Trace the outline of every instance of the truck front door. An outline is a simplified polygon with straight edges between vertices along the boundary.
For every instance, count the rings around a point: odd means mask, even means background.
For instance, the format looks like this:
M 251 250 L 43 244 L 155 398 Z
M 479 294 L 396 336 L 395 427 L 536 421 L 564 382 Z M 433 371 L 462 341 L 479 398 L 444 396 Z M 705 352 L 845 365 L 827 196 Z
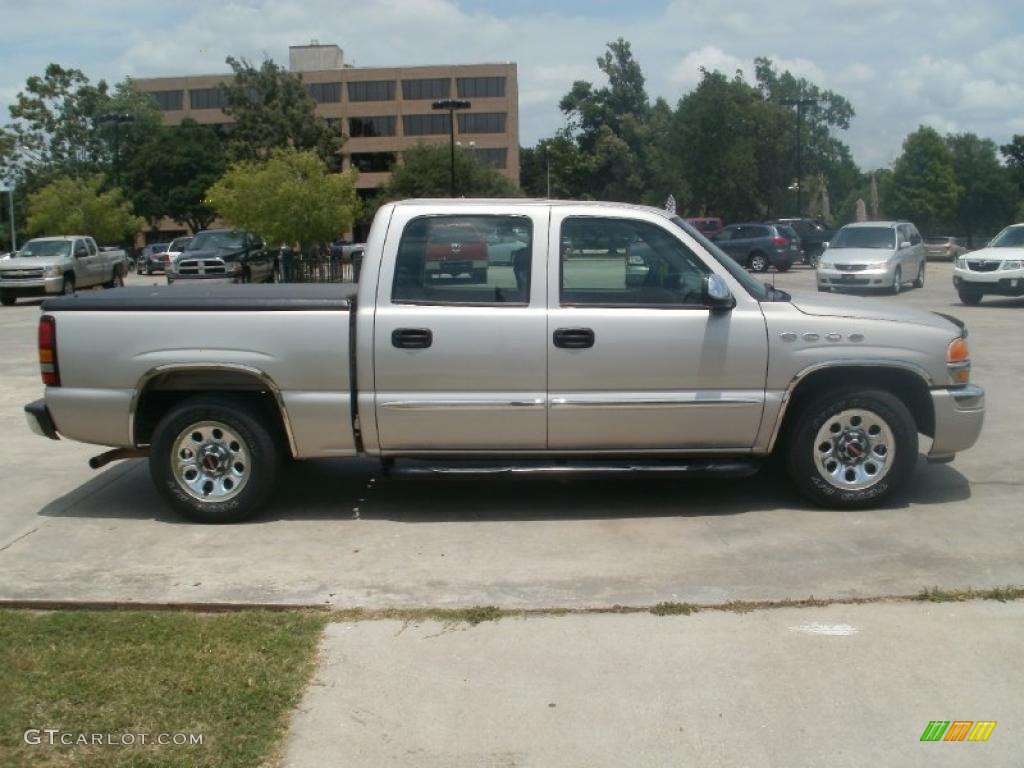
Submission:
M 672 224 L 652 214 L 651 220 L 576 215 L 553 209 L 549 247 L 554 255 L 549 266 L 549 331 L 547 340 L 549 393 L 548 445 L 551 450 L 624 452 L 746 450 L 753 445 L 764 407 L 767 350 L 765 322 L 757 302 L 745 293 L 737 296 L 737 306 L 730 311 L 711 312 L 702 302 L 702 278 L 711 271 Z
M 397 208 L 385 239 L 374 322 L 374 388 L 378 439 L 382 451 L 424 452 L 542 450 L 546 447 L 546 345 L 547 327 L 545 261 L 548 236 L 548 207 L 534 205 L 522 213 L 507 213 L 497 204 L 475 208 L 472 214 L 440 215 L 412 207 Z M 490 249 L 491 242 L 507 245 L 509 238 L 519 239 L 520 247 L 512 249 L 511 264 L 507 247 Z

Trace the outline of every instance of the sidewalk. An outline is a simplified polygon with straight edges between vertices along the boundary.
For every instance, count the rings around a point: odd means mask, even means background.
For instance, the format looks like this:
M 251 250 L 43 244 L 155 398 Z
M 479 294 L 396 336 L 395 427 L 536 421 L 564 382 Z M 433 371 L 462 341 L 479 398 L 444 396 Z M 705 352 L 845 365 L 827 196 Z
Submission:
M 751 767 L 846 766 L 1020 766 L 1024 748 L 1024 670 L 1021 663 L 1024 603 L 977 602 L 938 604 L 912 603 L 767 610 L 748 613 L 705 612 L 691 616 L 589 615 L 501 620 L 472 627 L 375 621 L 330 624 L 322 646 L 321 666 L 295 717 L 282 764 L 290 768 L 331 765 L 471 767 L 552 766 L 747 766 Z M 986 743 L 920 742 L 930 720 L 995 720 L 997 725 Z

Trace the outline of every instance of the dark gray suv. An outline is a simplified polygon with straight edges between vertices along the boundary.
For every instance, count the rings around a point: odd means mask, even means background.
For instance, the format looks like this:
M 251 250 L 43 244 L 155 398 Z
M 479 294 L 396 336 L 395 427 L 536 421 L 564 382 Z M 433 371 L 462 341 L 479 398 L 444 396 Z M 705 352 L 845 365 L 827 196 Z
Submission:
M 791 229 L 788 237 L 785 229 L 773 224 L 755 223 L 744 223 L 728 225 L 712 238 L 719 247 L 740 264 L 755 272 L 764 272 L 770 266 L 781 272 L 787 271 L 801 256 L 799 240 L 793 237 Z

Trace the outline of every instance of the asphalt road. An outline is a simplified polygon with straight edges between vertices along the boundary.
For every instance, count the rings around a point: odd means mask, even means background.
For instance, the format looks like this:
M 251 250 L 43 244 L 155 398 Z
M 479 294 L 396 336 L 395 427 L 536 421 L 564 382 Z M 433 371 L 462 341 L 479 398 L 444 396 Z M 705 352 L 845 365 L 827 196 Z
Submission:
M 908 594 L 930 586 L 975 588 L 1024 583 L 1020 494 L 1024 479 L 1018 431 L 1024 412 L 1024 338 L 1019 329 L 1024 300 L 987 300 L 979 307 L 961 307 L 951 289 L 949 265 L 931 264 L 926 288 L 881 300 L 958 314 L 970 327 L 975 380 L 988 389 L 988 421 L 979 444 L 949 465 L 921 465 L 909 493 L 888 508 L 862 512 L 833 512 L 807 506 L 781 478 L 764 475 L 738 482 L 507 478 L 474 479 L 382 478 L 374 462 L 314 461 L 291 465 L 272 510 L 258 521 L 226 528 L 183 524 L 164 505 L 151 486 L 144 460 L 124 461 L 94 473 L 85 462 L 101 448 L 38 438 L 28 431 L 20 408 L 42 393 L 34 354 L 38 301 L 0 310 L 0 461 L 3 467 L 4 511 L 0 518 L 0 599 L 288 603 L 375 607 L 496 605 L 514 607 L 641 605 L 664 601 L 721 602 L 729 600 Z M 775 278 L 780 288 L 813 289 L 813 273 L 800 268 Z

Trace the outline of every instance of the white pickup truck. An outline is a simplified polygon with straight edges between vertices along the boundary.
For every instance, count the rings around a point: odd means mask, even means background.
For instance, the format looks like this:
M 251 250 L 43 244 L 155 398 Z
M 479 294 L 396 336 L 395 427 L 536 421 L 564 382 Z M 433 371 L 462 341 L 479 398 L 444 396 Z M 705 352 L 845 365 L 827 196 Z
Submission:
M 39 353 L 46 398 L 25 406 L 30 427 L 39 434 L 115 447 L 91 461 L 96 468 L 113 459 L 147 455 L 155 485 L 182 514 L 205 523 L 248 518 L 272 497 L 282 458 L 374 456 L 387 468 L 425 461 L 433 471 L 470 471 L 485 463 L 517 470 L 750 475 L 772 453 L 781 453 L 795 486 L 816 503 L 840 509 L 878 505 L 907 482 L 918 460 L 920 433 L 931 461 L 948 461 L 975 442 L 983 425 L 984 391 L 972 383 L 965 325 L 954 318 L 851 297 L 784 293 L 756 280 L 686 222 L 656 209 L 616 204 L 510 200 L 420 200 L 383 205 L 370 228 L 359 285 L 159 286 L 62 297 L 44 301 L 39 330 Z M 432 256 L 470 227 L 485 245 L 487 275 L 431 270 Z
M 5 306 L 13 305 L 18 298 L 59 294 L 72 294 L 76 289 L 102 285 L 108 287 L 121 287 L 127 270 L 127 257 L 122 249 L 99 248 L 92 237 L 77 235 L 46 237 L 29 240 L 14 257 L 0 261 L 0 301 Z

